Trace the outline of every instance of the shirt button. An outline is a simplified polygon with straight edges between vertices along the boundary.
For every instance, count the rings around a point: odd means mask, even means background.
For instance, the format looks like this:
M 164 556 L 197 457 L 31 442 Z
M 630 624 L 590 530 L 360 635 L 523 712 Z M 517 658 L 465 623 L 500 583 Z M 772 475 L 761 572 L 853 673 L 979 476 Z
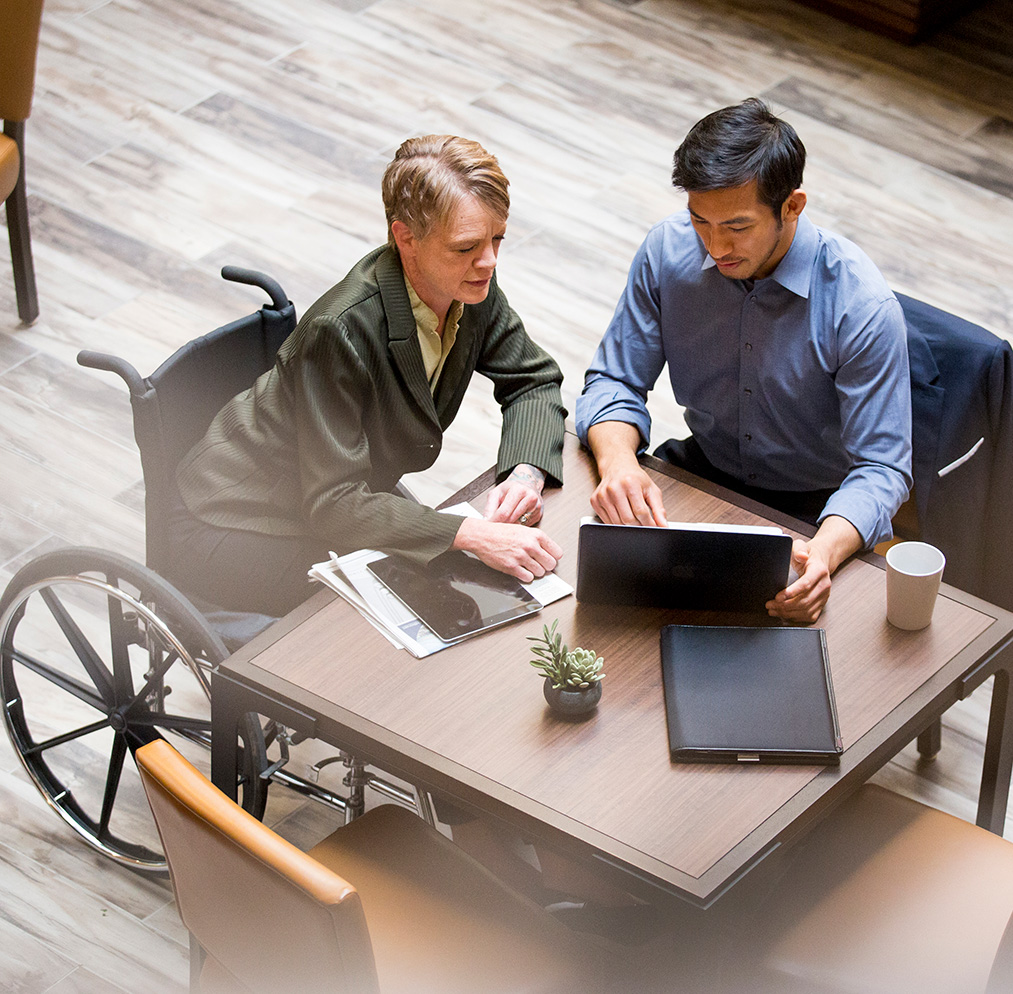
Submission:
M 747 342 L 744 346 L 745 351 L 751 351 L 752 347 L 751 343 Z
M 746 433 L 743 438 L 747 441 L 751 441 L 752 437 L 751 433 Z
M 751 473 L 746 477 L 750 480 L 754 480 L 756 479 L 756 475 L 755 473 Z
M 744 388 L 744 395 L 748 397 L 749 396 L 751 396 L 751 389 L 749 388 Z

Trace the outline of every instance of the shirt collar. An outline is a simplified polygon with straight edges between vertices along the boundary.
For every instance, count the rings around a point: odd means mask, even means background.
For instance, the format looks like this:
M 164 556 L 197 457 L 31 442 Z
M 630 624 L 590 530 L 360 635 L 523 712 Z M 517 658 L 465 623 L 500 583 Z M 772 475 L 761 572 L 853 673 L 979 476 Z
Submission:
M 808 298 L 813 267 L 818 247 L 818 232 L 815 226 L 803 212 L 798 219 L 794 236 L 790 247 L 770 277 L 791 292 L 804 299 Z
M 793 240 L 787 252 L 769 278 L 774 280 L 791 292 L 804 299 L 808 298 L 813 265 L 818 247 L 818 232 L 816 227 L 804 213 L 799 216 Z M 701 266 L 702 270 L 714 268 L 716 264 L 713 258 L 704 249 L 704 259 Z
M 436 313 L 419 297 L 407 276 L 404 274 L 404 282 L 407 290 L 412 311 L 418 329 L 431 334 L 435 334 L 439 323 Z M 458 324 L 463 313 L 463 304 L 455 299 L 452 303 L 445 322 L 445 329 Z

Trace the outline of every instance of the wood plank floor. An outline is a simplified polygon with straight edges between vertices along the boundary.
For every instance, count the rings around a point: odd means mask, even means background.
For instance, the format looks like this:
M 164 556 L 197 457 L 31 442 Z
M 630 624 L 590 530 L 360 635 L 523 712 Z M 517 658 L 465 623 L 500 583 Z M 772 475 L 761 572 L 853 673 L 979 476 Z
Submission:
M 281 282 L 301 312 L 385 234 L 378 180 L 395 147 L 412 133 L 453 132 L 477 138 L 499 157 L 512 183 L 513 213 L 500 267 L 503 286 L 533 334 L 561 361 L 570 409 L 595 345 L 611 314 L 633 252 L 650 224 L 684 203 L 669 184 L 671 153 L 689 125 L 709 110 L 757 93 L 797 126 L 809 150 L 810 216 L 861 243 L 897 289 L 945 307 L 1013 339 L 1013 41 L 1013 0 L 992 0 L 918 47 L 903 47 L 785 0 L 241 0 L 46 0 L 34 111 L 28 127 L 28 187 L 42 316 L 31 328 L 18 325 L 5 247 L 0 255 L 0 584 L 42 550 L 85 543 L 143 559 L 143 489 L 125 389 L 114 378 L 75 365 L 79 348 L 114 352 L 147 373 L 182 342 L 261 305 L 258 292 L 222 283 L 216 272 L 227 262 L 263 269 Z M 87 851 L 38 798 L 6 741 L 0 742 L 0 990 L 22 994 L 104 994 L 125 990 L 183 991 L 186 984 L 186 943 L 165 882 L 138 877 Z M 878 779 L 963 817 L 973 817 L 988 702 L 986 687 L 947 716 L 943 751 L 934 763 L 921 765 L 910 747 Z M 413 485 L 426 500 L 439 500 L 492 461 L 499 425 L 489 389 L 477 382 L 436 468 Z M 295 838 L 318 830 L 324 814 L 276 797 L 269 816 Z M 681 427 L 680 412 L 661 389 L 652 401 L 658 439 Z

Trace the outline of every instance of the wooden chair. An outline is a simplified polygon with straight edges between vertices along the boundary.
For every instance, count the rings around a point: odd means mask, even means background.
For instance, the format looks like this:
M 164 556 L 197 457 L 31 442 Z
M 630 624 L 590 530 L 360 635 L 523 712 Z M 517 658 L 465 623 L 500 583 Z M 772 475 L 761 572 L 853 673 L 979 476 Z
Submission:
M 757 994 L 1008 994 L 1013 988 L 1013 844 L 989 832 L 875 785 L 866 785 L 786 856 L 780 877 L 760 904 L 751 926 L 744 928 L 755 955 L 742 966 L 743 982 L 734 989 Z
M 599 947 L 553 920 L 547 912 L 511 891 L 439 833 L 403 808 L 384 804 L 338 830 L 307 853 L 297 849 L 224 796 L 163 738 L 138 747 L 135 756 L 166 854 L 179 914 L 192 935 L 191 987 L 207 994 L 274 994 L 285 989 L 307 994 L 502 992 L 615 991 L 623 986 L 607 973 Z
M 32 256 L 25 182 L 25 123 L 30 114 L 34 88 L 35 70 L 43 0 L 0 0 L 0 116 L 3 120 L 3 133 L 0 137 L 0 199 L 5 201 L 18 311 L 21 320 L 26 323 L 34 321 L 39 312 L 37 293 Z

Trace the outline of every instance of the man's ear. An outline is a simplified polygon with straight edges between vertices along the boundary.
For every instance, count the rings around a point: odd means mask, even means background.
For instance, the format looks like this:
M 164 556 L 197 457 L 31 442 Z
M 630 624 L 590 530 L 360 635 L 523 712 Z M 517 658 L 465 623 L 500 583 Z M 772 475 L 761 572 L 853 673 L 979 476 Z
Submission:
M 807 202 L 807 196 L 804 190 L 800 188 L 793 191 L 784 202 L 782 206 L 782 223 L 795 222 L 803 211 Z
M 403 257 L 412 255 L 416 239 L 408 225 L 399 220 L 394 220 L 391 225 L 391 232 L 399 253 Z

